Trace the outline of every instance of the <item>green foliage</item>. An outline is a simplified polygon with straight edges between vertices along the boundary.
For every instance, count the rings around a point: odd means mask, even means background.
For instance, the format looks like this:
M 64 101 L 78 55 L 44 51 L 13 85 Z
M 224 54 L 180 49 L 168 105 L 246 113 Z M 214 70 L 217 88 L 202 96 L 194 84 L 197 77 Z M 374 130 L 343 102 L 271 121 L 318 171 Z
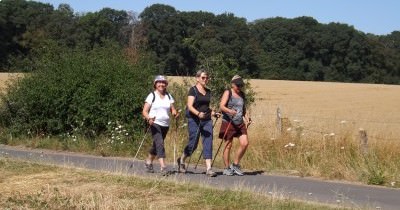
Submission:
M 109 122 L 117 122 L 132 133 L 141 129 L 142 124 L 141 115 L 141 110 L 145 96 L 151 86 L 151 75 L 154 70 L 150 62 L 143 58 L 140 63 L 133 65 L 128 63 L 122 54 L 120 48 L 110 44 L 105 47 L 100 47 L 88 52 L 81 50 L 64 50 L 59 48 L 49 49 L 47 54 L 37 63 L 37 71 L 23 77 L 10 86 L 2 97 L 1 117 L 3 126 L 11 128 L 18 134 L 41 135 L 56 135 L 66 133 L 80 134 L 90 137 L 97 136 L 108 131 Z
M 366 180 L 367 184 L 377 185 L 381 185 L 385 184 L 387 180 L 386 181 L 387 177 L 385 175 L 385 168 L 381 162 L 375 154 L 371 154 L 364 157 L 364 161 L 366 168 L 366 170 L 363 175 Z
M 279 17 L 257 20 L 248 24 L 245 18 L 235 17 L 231 12 L 218 15 L 207 12 L 187 12 L 179 11 L 169 5 L 155 4 L 144 9 L 139 20 L 130 12 L 105 8 L 97 12 L 79 13 L 74 14 L 73 9 L 67 4 L 60 4 L 56 10 L 51 5 L 38 2 L 21 0 L 2 0 L 0 4 L 0 62 L 0 71 L 35 71 L 34 64 L 38 56 L 37 52 L 42 52 L 52 42 L 69 49 L 82 48 L 89 51 L 98 46 L 103 46 L 110 40 L 122 46 L 137 49 L 146 49 L 153 59 L 159 74 L 187 76 L 193 75 L 205 58 L 224 55 L 224 60 L 233 60 L 235 65 L 226 64 L 231 69 L 237 69 L 238 73 L 253 78 L 272 79 L 381 83 L 400 84 L 400 40 L 399 30 L 384 36 L 376 36 L 372 34 L 365 34 L 346 24 L 336 23 L 322 24 L 311 17 L 283 18 Z
M 202 66 L 209 72 L 210 80 L 207 86 L 210 88 L 213 94 L 211 105 L 215 110 L 219 110 L 219 105 L 220 99 L 223 93 L 226 89 L 230 88 L 230 82 L 233 76 L 239 73 L 238 69 L 233 69 L 228 66 L 235 66 L 234 60 L 230 59 L 224 59 L 224 55 L 218 55 L 213 57 L 208 58 L 203 61 L 204 63 Z M 255 94 L 250 85 L 248 79 L 245 83 L 245 87 L 244 91 L 246 94 L 246 101 L 248 107 L 254 102 Z M 241 75 L 245 80 L 247 75 Z

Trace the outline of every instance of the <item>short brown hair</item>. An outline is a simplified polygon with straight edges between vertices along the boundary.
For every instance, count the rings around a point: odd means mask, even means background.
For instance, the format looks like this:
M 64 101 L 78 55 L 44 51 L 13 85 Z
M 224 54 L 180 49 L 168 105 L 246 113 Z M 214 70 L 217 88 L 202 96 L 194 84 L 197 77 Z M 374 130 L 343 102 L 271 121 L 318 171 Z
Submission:
M 200 77 L 202 73 L 206 74 L 208 77 L 208 72 L 204 69 L 199 69 L 196 73 L 196 77 Z

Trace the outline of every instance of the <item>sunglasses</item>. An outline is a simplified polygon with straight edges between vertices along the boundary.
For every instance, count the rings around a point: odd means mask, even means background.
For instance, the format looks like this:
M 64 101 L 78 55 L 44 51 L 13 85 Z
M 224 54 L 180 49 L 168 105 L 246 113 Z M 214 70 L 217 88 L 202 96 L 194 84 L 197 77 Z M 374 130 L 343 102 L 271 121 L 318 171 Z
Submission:
M 203 76 L 199 78 L 203 79 L 201 80 L 208 80 L 210 78 L 208 77 Z

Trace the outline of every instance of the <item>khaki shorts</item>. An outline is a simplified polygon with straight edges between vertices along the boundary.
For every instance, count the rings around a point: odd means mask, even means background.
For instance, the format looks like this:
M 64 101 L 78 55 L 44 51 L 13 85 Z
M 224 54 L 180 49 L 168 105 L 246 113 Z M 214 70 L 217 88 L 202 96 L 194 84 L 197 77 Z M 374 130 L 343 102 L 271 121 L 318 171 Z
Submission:
M 240 125 L 235 125 L 226 121 L 222 121 L 221 128 L 220 127 L 219 137 L 220 139 L 229 140 L 233 139 L 235 137 L 239 137 L 242 135 L 247 135 L 247 129 L 245 123 L 239 124 Z

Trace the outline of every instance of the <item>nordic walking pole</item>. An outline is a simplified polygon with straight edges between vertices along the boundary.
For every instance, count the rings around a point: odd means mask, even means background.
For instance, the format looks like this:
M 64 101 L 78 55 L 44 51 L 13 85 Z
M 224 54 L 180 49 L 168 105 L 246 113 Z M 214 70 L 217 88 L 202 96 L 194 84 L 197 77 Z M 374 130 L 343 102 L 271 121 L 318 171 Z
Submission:
M 200 155 L 199 156 L 198 160 L 194 168 L 196 170 L 200 160 L 203 154 L 203 150 L 202 150 Z M 219 116 L 220 115 L 216 115 L 216 119 L 212 127 L 213 131 L 214 129 L 214 128 L 216 124 L 217 120 L 218 122 Z
M 213 166 L 215 159 L 218 154 L 222 144 L 226 136 L 227 132 L 228 131 L 230 126 L 232 122 L 232 121 L 231 119 L 227 127 L 221 140 L 221 142 L 215 155 L 214 156 L 214 157 L 212 161 L 211 167 Z
M 141 146 L 142 146 L 146 136 L 147 136 L 147 134 L 149 131 L 151 127 L 150 123 L 149 126 L 147 128 L 142 140 L 136 153 L 134 157 L 131 165 L 130 167 L 131 169 L 134 165 L 135 160 L 140 150 Z
M 196 145 L 198 145 L 198 142 L 200 138 L 200 128 L 201 120 L 199 120 L 198 128 L 196 132 L 196 144 L 192 146 L 190 154 L 188 163 L 186 169 L 187 170 L 189 169 L 189 165 L 191 161 L 191 157 L 192 157 L 195 145 Z
M 181 109 L 179 109 L 178 112 L 178 116 L 175 117 L 175 131 L 174 146 L 173 151 L 174 149 L 174 157 L 173 161 L 174 159 L 173 169 L 175 172 L 176 168 L 176 162 L 175 164 L 176 156 L 176 140 L 178 137 L 178 118 L 179 114 L 181 111 Z

